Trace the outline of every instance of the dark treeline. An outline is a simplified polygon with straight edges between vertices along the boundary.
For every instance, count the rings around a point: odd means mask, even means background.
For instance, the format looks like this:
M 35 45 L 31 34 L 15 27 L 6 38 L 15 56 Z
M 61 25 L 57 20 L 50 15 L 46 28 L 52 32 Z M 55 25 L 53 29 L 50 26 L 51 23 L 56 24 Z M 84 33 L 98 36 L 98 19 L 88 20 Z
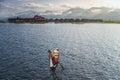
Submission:
M 80 22 L 103 22 L 103 20 L 99 19 L 47 19 L 41 16 L 36 15 L 32 18 L 19 18 L 21 17 L 14 18 L 10 18 L 9 17 L 8 22 L 13 23 L 45 23 L 49 22 L 62 23 L 67 23 Z

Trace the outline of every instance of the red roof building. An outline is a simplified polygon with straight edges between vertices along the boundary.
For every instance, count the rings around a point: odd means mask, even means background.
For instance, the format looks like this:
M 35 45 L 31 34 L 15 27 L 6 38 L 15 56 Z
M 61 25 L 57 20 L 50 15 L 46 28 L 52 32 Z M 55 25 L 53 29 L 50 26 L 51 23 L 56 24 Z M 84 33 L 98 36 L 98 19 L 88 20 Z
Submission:
M 41 16 L 35 15 L 34 18 L 36 20 L 42 20 L 43 18 Z

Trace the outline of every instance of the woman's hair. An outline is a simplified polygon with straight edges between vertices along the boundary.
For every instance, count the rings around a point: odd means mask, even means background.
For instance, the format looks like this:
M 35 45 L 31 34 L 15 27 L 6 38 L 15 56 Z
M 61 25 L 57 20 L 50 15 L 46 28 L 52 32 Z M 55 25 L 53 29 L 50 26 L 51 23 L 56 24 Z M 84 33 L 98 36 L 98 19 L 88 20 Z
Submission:
M 59 48 L 54 49 L 58 51 L 59 51 Z
M 53 52 L 51 51 L 53 50 L 48 50 L 49 53 Z

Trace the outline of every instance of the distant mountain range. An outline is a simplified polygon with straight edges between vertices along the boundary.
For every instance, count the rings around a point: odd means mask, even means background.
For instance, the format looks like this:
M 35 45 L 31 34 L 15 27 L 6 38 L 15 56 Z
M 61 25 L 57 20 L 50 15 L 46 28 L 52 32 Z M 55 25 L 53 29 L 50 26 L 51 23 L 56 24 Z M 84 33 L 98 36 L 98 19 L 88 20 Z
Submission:
M 60 13 L 53 11 L 47 11 L 43 12 L 35 11 L 31 11 L 27 10 L 29 11 L 15 12 L 15 14 L 11 16 L 7 16 L 10 17 L 14 17 L 18 16 L 19 17 L 24 17 L 22 18 L 27 17 L 33 17 L 35 15 L 40 15 L 46 18 L 70 18 L 77 19 L 75 18 L 83 19 L 81 18 L 92 19 L 97 19 L 112 20 L 120 20 L 120 9 L 115 9 L 104 7 L 93 7 L 89 9 L 85 9 L 81 8 L 77 7 L 79 8 L 71 8 L 67 10 Z M 1 16 L 0 14 L 1 18 L 4 18 Z M 3 12 L 2 15 L 4 14 Z
M 51 13 L 52 14 L 47 15 L 43 15 L 44 17 L 51 18 L 73 18 L 77 19 L 75 18 L 83 19 L 81 18 L 93 19 L 97 19 L 112 20 L 120 20 L 120 9 L 115 9 L 103 7 L 93 7 L 89 9 L 76 8 L 72 8 L 63 12 L 61 12 L 63 13 L 59 15 L 55 15 Z

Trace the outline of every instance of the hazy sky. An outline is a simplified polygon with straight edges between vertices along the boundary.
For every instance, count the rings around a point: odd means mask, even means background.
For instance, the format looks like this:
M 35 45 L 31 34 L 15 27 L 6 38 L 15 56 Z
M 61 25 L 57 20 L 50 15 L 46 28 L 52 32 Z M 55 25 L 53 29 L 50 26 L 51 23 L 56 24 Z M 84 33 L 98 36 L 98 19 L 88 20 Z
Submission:
M 0 0 L 0 16 L 4 16 L 7 15 L 11 16 L 15 14 L 16 13 L 18 13 L 26 11 L 37 11 L 41 12 L 50 11 L 54 11 L 55 14 L 60 13 L 68 9 L 78 7 L 84 8 L 99 7 L 103 7 L 116 8 L 120 8 L 120 0 Z
M 65 5 L 73 7 L 80 7 L 84 8 L 95 7 L 102 7 L 100 6 L 104 7 L 102 6 L 107 7 L 120 8 L 120 0 L 0 0 L 0 2 L 5 2 L 2 4 L 8 3 L 21 5 L 23 3 L 29 3 L 27 4 L 32 3 L 34 3 L 38 5 L 39 4 L 40 5 L 49 4 L 53 6 L 60 5 Z

